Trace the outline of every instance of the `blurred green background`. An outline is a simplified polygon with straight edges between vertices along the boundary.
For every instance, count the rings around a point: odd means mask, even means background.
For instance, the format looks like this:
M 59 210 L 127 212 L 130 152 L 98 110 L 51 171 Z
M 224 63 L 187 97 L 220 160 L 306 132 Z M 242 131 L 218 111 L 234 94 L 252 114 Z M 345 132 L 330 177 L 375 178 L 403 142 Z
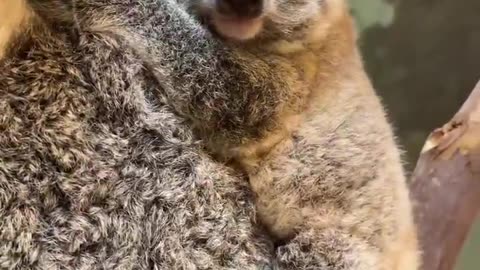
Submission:
M 413 169 L 422 146 L 430 131 L 448 121 L 459 108 L 480 78 L 480 0 L 349 0 L 360 32 L 360 42 L 367 70 L 371 77 L 374 85 L 381 96 L 398 135 L 401 143 L 406 152 L 407 166 L 409 172 Z M 480 270 L 480 219 L 464 248 L 456 270 Z

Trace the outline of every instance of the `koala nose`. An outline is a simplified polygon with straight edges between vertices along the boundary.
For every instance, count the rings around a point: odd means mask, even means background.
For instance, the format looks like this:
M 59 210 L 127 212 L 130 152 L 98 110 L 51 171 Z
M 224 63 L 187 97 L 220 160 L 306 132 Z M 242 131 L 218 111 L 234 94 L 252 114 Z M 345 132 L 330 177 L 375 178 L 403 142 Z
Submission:
M 233 16 L 241 18 L 254 18 L 258 17 L 262 14 L 263 10 L 263 0 L 216 0 L 216 4 L 217 10 L 221 15 L 229 16 Z

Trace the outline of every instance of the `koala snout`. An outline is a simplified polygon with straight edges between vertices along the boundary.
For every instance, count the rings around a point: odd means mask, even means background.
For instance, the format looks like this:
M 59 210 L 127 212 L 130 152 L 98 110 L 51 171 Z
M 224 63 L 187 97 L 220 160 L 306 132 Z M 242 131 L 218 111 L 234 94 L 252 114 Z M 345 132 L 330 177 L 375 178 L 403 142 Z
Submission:
M 218 13 L 224 16 L 231 17 L 235 17 L 239 18 L 248 19 L 257 18 L 261 16 L 264 10 L 264 0 L 216 0 L 216 9 Z

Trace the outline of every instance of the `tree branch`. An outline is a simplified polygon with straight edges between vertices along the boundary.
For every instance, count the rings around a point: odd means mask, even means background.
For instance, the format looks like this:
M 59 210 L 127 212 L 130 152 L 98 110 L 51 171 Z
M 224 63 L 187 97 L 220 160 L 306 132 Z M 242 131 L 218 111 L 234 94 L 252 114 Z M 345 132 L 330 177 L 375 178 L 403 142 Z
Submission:
M 415 215 L 422 250 L 423 270 L 453 270 L 458 256 L 480 209 L 480 81 L 467 100 L 455 116 L 446 125 L 432 132 L 426 142 L 419 159 L 410 184 L 411 195 L 414 202 Z

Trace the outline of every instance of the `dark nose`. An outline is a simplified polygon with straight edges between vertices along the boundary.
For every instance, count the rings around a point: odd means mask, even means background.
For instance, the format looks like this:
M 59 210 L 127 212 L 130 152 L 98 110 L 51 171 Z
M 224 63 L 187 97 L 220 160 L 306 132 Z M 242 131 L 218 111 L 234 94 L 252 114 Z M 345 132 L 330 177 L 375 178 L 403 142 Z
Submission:
M 263 8 L 263 0 L 216 0 L 216 4 L 217 10 L 221 15 L 229 16 L 233 16 L 241 18 L 254 18 L 258 17 L 262 14 Z

